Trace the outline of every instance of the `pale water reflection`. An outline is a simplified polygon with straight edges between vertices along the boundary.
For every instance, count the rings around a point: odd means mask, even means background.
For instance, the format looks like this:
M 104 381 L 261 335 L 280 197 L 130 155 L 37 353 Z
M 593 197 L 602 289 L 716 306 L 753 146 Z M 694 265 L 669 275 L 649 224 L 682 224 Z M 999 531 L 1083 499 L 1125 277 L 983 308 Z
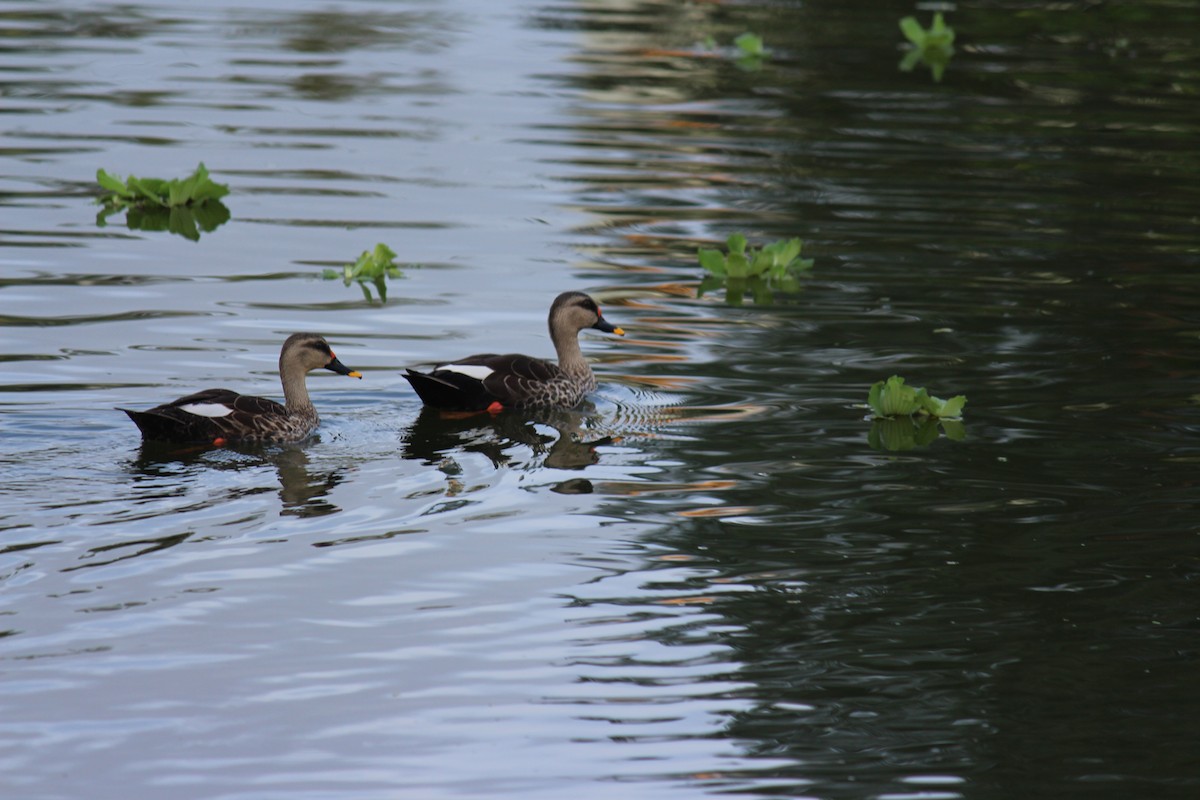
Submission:
M 0 793 L 25 798 L 668 798 L 726 794 L 828 798 L 1192 797 L 1200 786 L 1194 762 L 1197 544 L 1199 246 L 1196 81 L 1200 12 L 1185 3 L 958 5 L 946 15 L 959 34 L 941 82 L 900 68 L 903 14 L 862 0 L 781 5 L 425 2 L 67 4 L 51 0 L 0 9 L 0 327 L 0 766 Z M 544 308 L 564 288 L 594 292 L 626 339 L 584 338 L 602 385 L 587 407 L 559 414 L 451 417 L 422 410 L 400 375 L 405 367 L 478 351 L 549 352 Z M 117 406 L 140 407 L 211 385 L 271 395 L 279 343 L 297 329 L 323 332 L 364 381 L 309 380 L 322 429 L 302 446 L 192 450 L 143 446 Z M 178 178 L 201 161 L 229 188 L 229 220 L 197 240 L 95 220 L 96 170 Z M 773 305 L 734 307 L 698 290 L 697 252 L 739 231 L 758 243 L 799 236 L 816 264 L 801 293 Z M 866 390 L 891 374 L 968 401 L 962 440 L 871 429 Z M 383 301 L 323 275 L 383 241 L 404 269 Z M 738 68 L 727 45 L 748 29 L 763 34 L 771 55 L 756 72 Z

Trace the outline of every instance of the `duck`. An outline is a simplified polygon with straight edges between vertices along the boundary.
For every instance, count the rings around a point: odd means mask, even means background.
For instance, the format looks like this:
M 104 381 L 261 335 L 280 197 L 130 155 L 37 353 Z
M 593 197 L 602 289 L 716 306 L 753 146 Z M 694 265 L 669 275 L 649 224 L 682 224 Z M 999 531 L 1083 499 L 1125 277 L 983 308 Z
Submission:
M 328 369 L 338 374 L 361 379 L 361 373 L 350 369 L 341 362 L 323 337 L 313 333 L 294 333 L 282 345 L 279 361 L 279 370 L 285 401 L 282 405 L 268 398 L 241 394 L 225 388 L 206 389 L 144 411 L 118 407 L 136 424 L 145 440 L 182 443 L 205 443 L 217 446 L 237 442 L 274 443 L 299 441 L 311 434 L 319 424 L 318 414 L 309 397 L 306 385 L 307 372 L 320 368 Z
M 557 363 L 521 354 L 476 354 L 452 362 L 437 364 L 429 373 L 407 368 L 404 376 L 425 405 L 447 411 L 473 412 L 486 411 L 495 414 L 507 408 L 573 408 L 596 387 L 595 377 L 579 346 L 578 333 L 586 327 L 622 336 L 624 331 L 608 322 L 594 299 L 584 292 L 568 291 L 558 295 L 551 305 L 548 317 L 549 334 L 557 354 Z

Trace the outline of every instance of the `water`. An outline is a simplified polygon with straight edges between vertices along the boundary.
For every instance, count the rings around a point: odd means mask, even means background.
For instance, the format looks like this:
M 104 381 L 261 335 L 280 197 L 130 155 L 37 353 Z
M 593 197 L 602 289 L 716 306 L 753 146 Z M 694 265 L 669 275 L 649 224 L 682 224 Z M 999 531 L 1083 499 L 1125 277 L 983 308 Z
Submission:
M 0 307 L 5 361 L 0 390 L 0 787 L 19 798 L 692 797 L 725 794 L 829 798 L 1192 797 L 1196 792 L 1197 527 L 1198 331 L 1197 9 L 1193 4 L 960 4 L 947 18 L 960 34 L 943 80 L 899 71 L 902 7 L 835 1 L 789 6 L 368 2 L 304 4 L 257 1 L 244 5 L 9 3 L 1 9 Z M 569 287 L 592 291 L 627 338 L 583 337 L 602 384 L 589 407 L 572 413 L 447 421 L 422 410 L 400 374 L 404 367 L 495 348 L 549 355 L 543 320 L 551 297 Z M 118 406 L 146 407 L 212 384 L 277 397 L 277 346 L 293 330 L 320 330 L 364 380 L 310 376 L 323 428 L 305 445 L 167 453 L 142 447 Z M 97 228 L 94 172 L 182 177 L 201 162 L 230 187 L 230 221 L 199 238 L 127 229 L 120 214 Z M 816 267 L 800 295 L 772 306 L 727 306 L 718 291 L 697 300 L 695 250 L 735 231 L 759 242 L 800 235 Z M 895 372 L 941 396 L 966 393 L 965 439 L 894 451 L 869 446 L 866 388 Z M 320 275 L 382 241 L 398 252 L 406 277 L 389 281 L 386 304 Z M 737 68 L 726 45 L 746 29 L 763 33 L 774 55 L 758 72 Z

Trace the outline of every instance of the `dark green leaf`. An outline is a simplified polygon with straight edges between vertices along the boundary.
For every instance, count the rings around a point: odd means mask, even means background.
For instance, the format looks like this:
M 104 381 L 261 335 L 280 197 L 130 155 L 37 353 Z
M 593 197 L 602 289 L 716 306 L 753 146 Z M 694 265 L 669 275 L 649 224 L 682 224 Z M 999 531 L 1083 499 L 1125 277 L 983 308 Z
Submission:
M 731 252 L 726 259 L 726 272 L 728 277 L 733 278 L 746 278 L 750 273 L 750 265 L 745 255 L 739 252 Z
M 726 260 L 723 254 L 716 250 L 708 249 L 700 249 L 697 253 L 698 260 L 702 267 L 708 272 L 713 275 L 723 277 L 726 273 Z
M 764 53 L 764 47 L 762 38 L 750 32 L 746 32 L 735 38 L 734 43 L 743 53 L 752 56 L 762 56 Z
M 125 183 L 125 182 L 101 169 L 98 168 L 96 178 L 101 187 L 122 197 L 130 196 L 130 192 Z

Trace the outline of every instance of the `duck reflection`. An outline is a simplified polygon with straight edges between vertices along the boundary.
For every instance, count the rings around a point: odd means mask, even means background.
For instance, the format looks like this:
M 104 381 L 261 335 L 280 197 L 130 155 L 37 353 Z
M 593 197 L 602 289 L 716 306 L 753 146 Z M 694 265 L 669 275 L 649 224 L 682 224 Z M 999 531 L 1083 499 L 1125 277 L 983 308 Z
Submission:
M 281 516 L 315 517 L 336 513 L 342 509 L 328 499 L 333 489 L 344 481 L 342 470 L 332 469 L 313 470 L 307 452 L 298 445 L 229 445 L 221 447 L 193 446 L 154 442 L 144 442 L 130 467 L 136 474 L 149 479 L 177 478 L 196 468 L 226 470 L 244 470 L 269 465 L 274 467 L 280 486 Z M 230 499 L 260 492 L 260 488 L 239 487 L 228 491 L 222 499 Z M 186 490 L 186 485 L 176 481 L 173 485 L 181 496 Z
M 497 468 L 518 463 L 521 450 L 530 451 L 535 458 L 531 466 L 543 465 L 548 468 L 577 470 L 599 462 L 596 447 L 612 443 L 613 437 L 595 432 L 594 425 L 599 421 L 594 407 L 589 404 L 579 410 L 504 411 L 496 415 L 481 413 L 467 415 L 444 412 L 426 407 L 402 435 L 403 457 L 422 461 L 458 472 L 453 455 L 456 451 L 483 454 Z M 544 431 L 547 427 L 556 432 L 557 436 Z

